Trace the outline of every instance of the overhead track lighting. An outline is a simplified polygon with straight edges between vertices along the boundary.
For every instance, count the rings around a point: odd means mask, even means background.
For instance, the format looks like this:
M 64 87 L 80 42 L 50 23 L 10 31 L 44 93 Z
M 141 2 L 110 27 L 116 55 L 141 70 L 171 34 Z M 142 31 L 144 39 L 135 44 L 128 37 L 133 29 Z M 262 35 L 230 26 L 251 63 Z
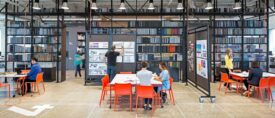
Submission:
M 63 0 L 63 3 L 61 8 L 65 10 L 68 10 L 69 9 L 68 5 L 68 1 L 67 0 Z
M 125 0 L 121 0 L 121 3 L 119 9 L 121 10 L 125 10 L 126 9 L 125 4 Z
M 178 0 L 178 2 L 177 9 L 180 10 L 184 9 L 183 5 L 182 0 Z
M 91 9 L 96 10 L 98 9 L 96 4 L 96 0 L 92 0 L 92 4 L 91 2 L 92 6 L 91 4 Z
M 39 6 L 39 0 L 35 0 L 34 4 L 33 2 L 33 8 L 32 6 L 33 9 L 40 10 L 41 8 Z
M 205 9 L 209 10 L 212 9 L 213 9 L 213 5 L 211 0 L 207 0 L 207 5 Z
M 153 0 L 151 0 L 149 1 L 149 5 L 148 9 L 151 10 L 155 9 L 153 2 Z
M 235 3 L 233 9 L 237 10 L 242 8 L 240 0 L 235 0 Z

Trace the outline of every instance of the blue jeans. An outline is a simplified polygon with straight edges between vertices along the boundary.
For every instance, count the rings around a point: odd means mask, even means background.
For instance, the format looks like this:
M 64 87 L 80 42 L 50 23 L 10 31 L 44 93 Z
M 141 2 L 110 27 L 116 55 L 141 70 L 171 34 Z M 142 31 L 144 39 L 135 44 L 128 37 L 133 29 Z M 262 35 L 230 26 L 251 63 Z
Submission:
M 110 83 L 112 81 L 116 74 L 116 67 L 114 66 L 108 66 L 107 68 L 107 72 L 110 78 Z

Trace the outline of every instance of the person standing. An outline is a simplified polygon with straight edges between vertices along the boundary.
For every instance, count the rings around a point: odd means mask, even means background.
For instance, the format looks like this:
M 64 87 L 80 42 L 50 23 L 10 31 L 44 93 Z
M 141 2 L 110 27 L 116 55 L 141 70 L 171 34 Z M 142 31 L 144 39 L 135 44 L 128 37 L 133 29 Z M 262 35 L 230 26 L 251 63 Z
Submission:
M 82 60 L 79 49 L 76 54 L 74 56 L 75 59 L 74 64 L 76 67 L 75 73 L 75 77 L 77 77 L 77 73 L 79 73 L 80 78 L 81 76 L 81 68 Z
M 162 90 L 160 92 L 162 93 L 160 93 L 162 96 L 162 102 L 165 103 L 166 101 L 166 97 L 167 95 L 165 91 L 168 91 L 170 88 L 170 83 L 169 78 L 170 80 L 170 75 L 168 69 L 168 68 L 164 62 L 162 62 L 159 64 L 159 68 L 161 71 L 160 76 L 155 78 L 155 80 L 162 82 L 162 88 L 161 86 Z
M 147 62 L 142 62 L 141 64 L 142 68 L 141 70 L 137 72 L 137 76 L 140 81 L 140 85 L 145 86 L 151 86 L 151 80 L 153 76 L 153 73 L 151 71 L 147 70 L 148 64 Z M 152 108 L 152 99 L 148 98 L 145 98 L 144 101 L 144 109 L 147 110 L 151 110 Z
M 122 56 L 124 53 L 124 48 L 122 47 L 120 52 L 116 52 L 115 49 L 117 48 L 113 45 L 111 49 L 112 50 L 107 51 L 105 55 L 105 56 L 107 59 L 107 72 L 110 78 L 110 81 L 112 81 L 116 73 L 116 64 L 117 56 L 121 56 L 120 55 Z
M 227 73 L 230 79 L 231 79 L 230 73 L 232 72 L 234 67 L 233 64 L 233 58 L 232 49 L 228 48 L 226 51 L 226 54 L 224 58 L 225 62 L 226 73 Z M 230 89 L 230 84 L 228 84 L 228 88 Z M 223 85 L 226 86 L 226 84 Z
M 23 82 L 36 82 L 36 76 L 41 72 L 42 72 L 41 66 L 37 63 L 38 59 L 34 57 L 33 57 L 31 61 L 31 63 L 32 65 L 29 73 L 27 73 L 27 79 Z M 29 83 L 27 86 L 27 92 L 31 92 L 31 87 Z

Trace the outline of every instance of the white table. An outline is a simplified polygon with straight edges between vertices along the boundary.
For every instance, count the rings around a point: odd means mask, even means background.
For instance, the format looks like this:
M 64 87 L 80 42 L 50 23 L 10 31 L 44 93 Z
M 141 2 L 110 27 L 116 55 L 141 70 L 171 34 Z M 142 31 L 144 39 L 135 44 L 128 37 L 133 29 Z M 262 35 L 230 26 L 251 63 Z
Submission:
M 136 85 L 140 83 L 140 82 L 137 76 L 135 75 L 137 74 L 116 74 L 116 75 L 113 80 L 112 80 L 110 84 L 113 85 L 116 83 L 123 84 L 127 83 L 131 83 L 132 85 Z M 154 80 L 154 78 L 151 79 L 151 84 L 154 85 L 162 85 L 162 82 Z
M 10 79 L 17 77 L 27 77 L 27 75 L 23 75 L 13 74 L 2 74 L 1 76 L 0 74 L 0 78 L 12 78 Z M 15 92 L 13 96 L 15 97 Z M 7 82 L 6 81 L 6 83 L 7 83 Z
M 112 81 L 111 80 L 110 87 L 110 109 L 111 107 L 111 86 L 115 85 L 117 83 L 122 84 L 131 83 L 133 85 L 138 85 L 140 82 L 137 76 L 135 75 L 137 74 L 116 74 L 116 75 Z M 155 86 L 162 86 L 162 82 L 154 80 L 154 77 L 152 77 L 151 82 L 152 85 Z M 162 101 L 161 104 L 162 106 Z
M 230 74 L 238 76 L 243 78 L 247 78 L 249 75 L 249 73 L 248 72 L 244 72 L 240 73 L 231 72 Z M 266 72 L 263 72 L 263 77 L 262 75 L 263 78 L 270 77 L 275 77 L 275 74 L 270 73 Z

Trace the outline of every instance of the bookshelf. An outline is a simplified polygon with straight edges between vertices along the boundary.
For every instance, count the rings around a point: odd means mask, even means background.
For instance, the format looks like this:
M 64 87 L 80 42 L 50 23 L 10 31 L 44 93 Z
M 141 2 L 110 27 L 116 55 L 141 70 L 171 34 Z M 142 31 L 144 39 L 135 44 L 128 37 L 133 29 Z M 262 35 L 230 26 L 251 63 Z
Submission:
M 85 50 L 86 44 L 86 33 L 84 32 L 77 32 L 77 48 L 78 46 L 77 50 L 79 50 L 81 54 L 82 57 L 85 57 L 86 51 L 85 52 L 86 48 Z M 82 63 L 82 65 L 83 63 L 82 68 L 85 68 L 85 61 L 86 63 L 85 58 Z
M 43 71 L 48 74 L 49 78 L 44 81 L 51 81 L 55 80 L 56 68 L 58 60 L 59 62 L 58 55 L 60 45 L 58 41 L 57 41 L 59 36 L 57 31 L 59 30 L 55 24 L 45 24 L 34 21 L 32 23 L 29 21 L 13 21 L 9 20 L 6 25 L 7 31 L 6 37 L 7 37 L 6 45 L 6 49 L 7 49 L 5 54 L 6 58 L 6 71 L 14 71 L 19 68 L 22 69 L 26 69 L 31 67 L 31 58 L 35 56 L 38 60 L 39 65 L 40 64 Z
M 149 69 L 154 72 L 158 73 L 159 72 L 158 65 L 160 62 L 165 62 L 168 66 L 172 77 L 177 81 L 180 79 L 179 72 L 180 74 L 182 59 L 182 34 L 183 31 L 182 26 L 183 28 L 182 22 L 176 21 L 167 21 L 163 20 L 165 21 L 139 21 L 135 23 L 137 24 L 131 23 L 130 22 L 131 27 L 136 27 L 137 29 L 136 49 L 137 61 L 136 59 L 137 66 L 137 70 L 141 67 L 140 65 L 142 61 L 147 61 L 149 64 Z
M 212 54 L 213 54 L 215 58 L 212 58 L 215 64 L 218 64 L 225 65 L 224 59 L 225 53 L 227 48 L 231 48 L 233 52 L 233 60 L 234 68 L 237 69 L 248 70 L 251 66 L 251 62 L 253 61 L 257 61 L 260 63 L 260 67 L 265 71 L 267 71 L 267 63 L 266 65 L 268 52 L 267 49 L 268 44 L 267 41 L 267 30 L 266 21 L 264 20 L 248 20 L 226 21 L 222 20 L 224 21 L 215 21 L 214 34 L 214 41 L 212 47 Z

